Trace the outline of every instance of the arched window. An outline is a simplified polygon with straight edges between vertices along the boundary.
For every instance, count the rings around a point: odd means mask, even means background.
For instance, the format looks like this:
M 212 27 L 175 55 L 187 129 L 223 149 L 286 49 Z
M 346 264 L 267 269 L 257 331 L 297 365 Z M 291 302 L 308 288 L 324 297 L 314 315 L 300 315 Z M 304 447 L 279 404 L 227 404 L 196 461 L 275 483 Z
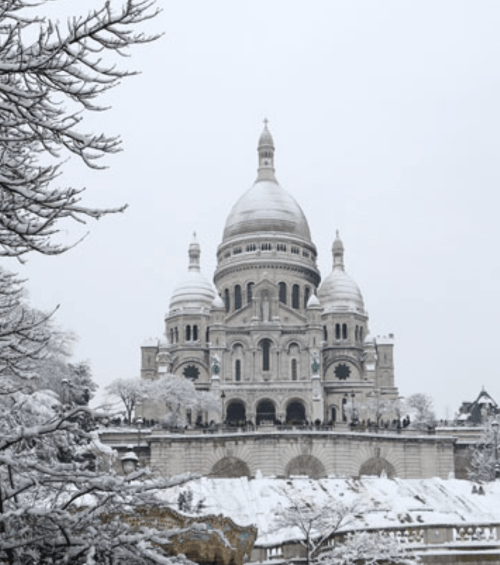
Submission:
M 198 341 L 198 327 L 197 325 L 193 325 L 192 332 L 192 337 L 193 341 Z
M 348 327 L 346 323 L 342 324 L 342 339 L 347 340 L 348 338 Z
M 178 329 L 179 328 L 175 327 L 174 334 L 174 339 L 175 343 L 178 343 L 179 339 L 179 336 Z
M 286 283 L 280 281 L 279 286 L 279 301 L 284 304 L 288 303 L 287 302 L 287 287 Z
M 210 340 L 210 329 L 208 326 L 206 330 L 205 340 L 208 344 Z
M 323 339 L 325 342 L 328 341 L 328 333 L 327 326 L 323 326 Z
M 304 308 L 307 308 L 307 306 L 310 296 L 310 292 L 311 290 L 309 286 L 306 286 L 304 292 Z
M 295 284 L 292 288 L 292 308 L 297 309 L 301 308 L 300 307 L 300 289 L 299 285 Z
M 241 381 L 241 360 L 237 359 L 235 362 L 235 381 Z
M 355 341 L 358 342 L 359 340 L 359 328 L 356 324 L 355 329 Z
M 225 289 L 224 294 L 225 311 L 227 314 L 230 310 L 230 302 L 229 289 Z
M 292 381 L 296 381 L 298 376 L 297 365 L 297 361 L 296 359 L 292 359 L 291 362 L 291 379 Z
M 251 282 L 247 284 L 247 303 L 251 303 L 253 298 L 253 288 L 254 284 L 255 283 Z
M 363 327 L 360 327 L 359 334 L 359 338 L 362 343 L 363 341 Z
M 191 326 L 189 325 L 187 325 L 185 329 L 185 339 L 186 341 L 190 341 L 191 339 Z
M 335 338 L 336 340 L 340 340 L 341 336 L 341 329 L 340 324 L 337 323 L 335 326 Z
M 174 343 L 174 330 L 172 329 L 170 329 L 170 342 L 173 343 Z
M 242 297 L 241 286 L 239 285 L 235 285 L 234 290 L 234 307 L 236 311 L 242 307 Z
M 270 350 L 271 344 L 270 340 L 266 339 L 265 339 L 261 341 L 262 355 L 262 370 L 265 371 L 269 371 L 270 369 Z

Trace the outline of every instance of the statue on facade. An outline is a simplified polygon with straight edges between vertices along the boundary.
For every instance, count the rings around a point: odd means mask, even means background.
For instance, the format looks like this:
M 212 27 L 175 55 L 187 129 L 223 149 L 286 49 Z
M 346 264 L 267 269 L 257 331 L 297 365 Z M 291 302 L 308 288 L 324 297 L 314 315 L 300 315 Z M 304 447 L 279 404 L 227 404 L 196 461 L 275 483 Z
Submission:
M 221 362 L 220 357 L 216 354 L 211 356 L 211 372 L 213 376 L 217 376 L 220 374 L 221 366 Z
M 316 351 L 311 353 L 311 368 L 313 375 L 318 375 L 320 367 L 320 362 L 318 353 Z

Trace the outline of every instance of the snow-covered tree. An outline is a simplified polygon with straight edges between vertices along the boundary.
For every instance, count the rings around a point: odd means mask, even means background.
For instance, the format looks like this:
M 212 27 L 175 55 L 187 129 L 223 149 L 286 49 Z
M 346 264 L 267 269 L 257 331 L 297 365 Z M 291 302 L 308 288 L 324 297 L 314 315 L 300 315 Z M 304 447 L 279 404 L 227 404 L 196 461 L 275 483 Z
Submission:
M 287 499 L 286 507 L 279 507 L 275 523 L 277 529 L 291 529 L 295 530 L 298 542 L 306 549 L 306 561 L 308 565 L 315 562 L 328 539 L 342 527 L 349 525 L 353 520 L 359 508 L 330 498 L 323 504 L 319 505 L 312 503 L 307 497 L 290 493 L 287 489 L 283 488 L 278 491 Z
M 500 454 L 499 435 L 499 424 L 497 418 L 491 417 L 484 425 L 482 434 L 476 445 L 472 448 L 469 467 L 469 478 L 474 481 L 480 482 L 487 481 L 492 481 L 500 476 L 500 465 L 499 458 Z
M 429 395 L 422 393 L 415 393 L 406 398 L 406 407 L 410 415 L 412 428 L 426 430 L 435 426 L 437 421 L 433 406 L 433 400 Z
M 124 209 L 96 209 L 82 204 L 83 187 L 55 187 L 63 162 L 69 157 L 75 157 L 89 167 L 99 168 L 99 158 L 120 150 L 120 139 L 116 136 L 85 131 L 82 124 L 86 112 L 105 110 L 98 100 L 104 92 L 114 87 L 124 78 L 135 73 L 117 66 L 119 56 L 126 55 L 130 46 L 150 41 L 155 38 L 140 32 L 136 27 L 158 13 L 153 0 L 119 0 L 113 3 L 103 1 L 102 6 L 80 17 L 69 18 L 63 26 L 55 23 L 44 14 L 44 1 L 20 0 L 2 0 L 0 9 L 0 256 L 14 256 L 19 258 L 32 251 L 48 254 L 62 253 L 68 246 L 56 241 L 61 220 L 84 222 L 88 218 L 99 218 L 105 214 Z
M 126 379 L 118 379 L 112 382 L 106 389 L 109 395 L 120 399 L 126 410 L 128 422 L 131 422 L 138 403 L 147 402 L 159 402 L 163 404 L 166 410 L 165 423 L 171 426 L 182 426 L 186 424 L 186 415 L 188 410 L 196 413 L 209 412 L 218 414 L 221 410 L 220 400 L 211 393 L 206 391 L 197 391 L 192 381 L 172 374 L 168 374 L 158 379 L 142 379 L 138 378 Z
M 140 378 L 134 378 L 124 379 L 120 378 L 113 381 L 106 387 L 107 394 L 112 397 L 116 397 L 122 402 L 125 409 L 128 422 L 131 422 L 138 402 L 140 402 L 148 396 L 148 388 L 149 382 Z
M 381 564 L 394 565 L 412 565 L 418 562 L 416 557 L 408 546 L 395 537 L 382 532 L 356 532 L 349 534 L 341 541 L 328 546 L 318 557 L 317 563 L 323 565 L 377 565 Z

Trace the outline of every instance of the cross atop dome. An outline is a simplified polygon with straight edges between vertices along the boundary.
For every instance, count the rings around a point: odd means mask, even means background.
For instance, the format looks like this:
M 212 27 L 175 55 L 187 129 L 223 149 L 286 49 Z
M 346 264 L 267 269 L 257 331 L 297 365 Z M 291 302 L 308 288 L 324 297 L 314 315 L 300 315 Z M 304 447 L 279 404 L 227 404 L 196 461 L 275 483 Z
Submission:
M 264 180 L 268 180 L 276 182 L 274 164 L 274 142 L 271 134 L 268 128 L 268 121 L 266 117 L 264 120 L 264 128 L 259 139 L 258 148 L 259 164 L 257 182 Z

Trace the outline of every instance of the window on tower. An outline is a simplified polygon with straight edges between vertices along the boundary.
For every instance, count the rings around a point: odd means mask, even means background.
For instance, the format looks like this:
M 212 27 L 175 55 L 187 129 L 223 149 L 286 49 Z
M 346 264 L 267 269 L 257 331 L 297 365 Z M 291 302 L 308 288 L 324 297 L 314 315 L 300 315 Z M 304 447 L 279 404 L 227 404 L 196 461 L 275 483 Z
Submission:
M 296 359 L 292 359 L 291 364 L 291 380 L 293 381 L 297 381 L 298 374 L 297 365 L 297 361 Z
M 255 283 L 251 282 L 247 284 L 247 303 L 251 303 L 252 302 L 253 294 L 253 288 L 254 284 Z
M 236 311 L 242 307 L 242 296 L 241 287 L 240 285 L 236 285 L 234 289 L 234 305 Z
M 262 355 L 262 370 L 265 371 L 269 371 L 270 369 L 270 350 L 271 344 L 270 340 L 266 339 L 265 339 L 261 341 Z
M 239 359 L 235 361 L 235 381 L 239 382 L 240 380 L 241 382 L 241 359 L 240 361 Z
M 300 307 L 300 289 L 299 285 L 295 284 L 292 288 L 292 308 L 297 309 L 301 308 Z
M 225 312 L 228 313 L 229 313 L 230 309 L 230 300 L 229 289 L 225 289 L 224 292 L 224 296 Z
M 191 326 L 189 325 L 187 325 L 185 329 L 185 339 L 186 341 L 190 341 L 191 339 Z
M 309 286 L 306 286 L 304 292 L 304 308 L 307 308 L 308 300 L 309 302 L 310 294 L 311 290 Z
M 287 302 L 287 287 L 286 283 L 280 281 L 279 286 L 279 301 L 284 304 L 288 303 Z
M 342 324 L 342 339 L 347 340 L 348 338 L 348 327 L 346 323 Z
M 335 324 L 335 338 L 336 340 L 340 340 L 341 338 L 341 327 L 339 323 Z

